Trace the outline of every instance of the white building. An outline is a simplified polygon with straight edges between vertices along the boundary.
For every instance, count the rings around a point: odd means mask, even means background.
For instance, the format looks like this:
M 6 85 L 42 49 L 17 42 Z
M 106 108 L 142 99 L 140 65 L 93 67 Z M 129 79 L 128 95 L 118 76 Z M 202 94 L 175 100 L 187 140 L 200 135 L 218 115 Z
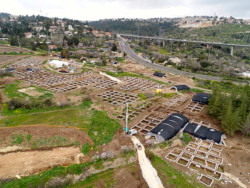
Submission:
M 73 31 L 74 30 L 72 26 L 73 25 L 68 25 L 68 29 L 69 31 Z
M 70 64 L 67 62 L 57 60 L 53 60 L 49 62 L 49 65 L 54 68 L 60 68 L 64 66 L 68 66 Z

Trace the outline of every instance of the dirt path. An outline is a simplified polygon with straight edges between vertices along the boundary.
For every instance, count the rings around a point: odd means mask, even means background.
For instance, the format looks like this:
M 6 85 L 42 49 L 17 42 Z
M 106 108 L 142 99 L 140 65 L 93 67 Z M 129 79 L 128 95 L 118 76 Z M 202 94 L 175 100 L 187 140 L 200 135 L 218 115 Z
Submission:
M 239 186 L 243 188 L 247 188 L 247 186 L 240 181 L 238 177 L 237 179 L 236 177 L 229 173 L 225 173 L 227 172 L 223 173 L 223 175 L 228 177 L 236 182 Z
M 138 157 L 139 162 L 142 173 L 143 176 L 145 180 L 150 188 L 164 188 L 164 187 L 160 179 L 157 174 L 157 172 L 153 166 L 152 165 L 148 158 L 146 157 L 145 150 L 144 146 L 141 143 L 137 138 L 133 136 L 131 138 L 136 148 L 137 143 L 138 144 L 140 144 L 142 148 L 141 149 L 137 149 Z

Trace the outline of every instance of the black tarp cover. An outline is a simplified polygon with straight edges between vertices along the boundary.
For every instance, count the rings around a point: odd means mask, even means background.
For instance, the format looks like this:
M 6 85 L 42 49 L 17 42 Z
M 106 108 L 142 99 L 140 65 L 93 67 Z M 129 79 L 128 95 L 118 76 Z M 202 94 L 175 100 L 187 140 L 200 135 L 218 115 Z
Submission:
M 195 124 L 196 123 L 191 123 L 189 122 L 185 127 L 183 131 L 183 132 L 188 133 L 193 136 L 204 140 L 211 140 L 219 144 L 223 143 L 222 142 L 222 138 L 224 135 L 224 133 L 220 132 L 220 131 L 209 128 Z
M 190 88 L 186 85 L 175 85 L 170 88 L 171 89 L 176 89 L 178 91 L 185 90 L 189 90 Z
M 211 95 L 206 93 L 197 93 L 197 94 L 193 96 L 192 100 L 193 102 L 197 102 L 203 104 L 208 104 L 209 102 L 210 97 L 211 99 Z
M 203 126 L 199 126 L 199 128 L 197 127 L 196 130 L 198 128 L 198 130 L 197 130 L 194 132 L 194 136 L 199 138 L 202 139 L 206 139 L 207 138 L 207 134 L 209 130 L 209 128 Z
M 198 125 L 194 123 L 190 123 L 190 121 L 185 127 L 183 131 L 183 132 L 188 133 L 192 135 L 194 135 L 194 132 Z
M 212 140 L 217 143 L 221 143 L 222 139 L 221 141 L 223 135 L 225 135 L 223 133 L 217 130 L 211 129 L 210 129 L 207 134 L 207 138 L 208 140 Z
M 160 77 L 164 77 L 166 75 L 164 73 L 156 72 L 152 75 Z
M 176 113 L 172 113 L 167 119 L 163 121 L 149 132 L 156 135 L 159 135 L 164 141 L 172 138 L 179 132 L 181 128 L 182 128 L 189 122 L 188 118 L 181 114 Z

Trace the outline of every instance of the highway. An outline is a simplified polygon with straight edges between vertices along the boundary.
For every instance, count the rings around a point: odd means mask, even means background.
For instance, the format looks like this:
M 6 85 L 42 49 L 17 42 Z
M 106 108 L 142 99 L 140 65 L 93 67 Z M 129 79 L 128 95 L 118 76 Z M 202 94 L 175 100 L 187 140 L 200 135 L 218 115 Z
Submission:
M 198 79 L 207 80 L 222 81 L 223 79 L 222 77 L 216 76 L 212 76 L 188 72 L 183 71 L 172 68 L 167 67 L 153 63 L 149 60 L 143 59 L 145 58 L 140 57 L 135 53 L 132 50 L 129 45 L 127 39 L 126 41 L 118 35 L 118 39 L 121 51 L 127 53 L 127 58 L 139 64 L 141 64 L 147 67 L 152 68 L 159 71 L 163 72 L 167 72 L 173 74 L 181 75 L 192 78 L 194 77 Z M 247 83 L 245 82 L 232 81 L 234 82 L 232 83 L 245 85 Z M 249 83 L 250 83 L 250 81 L 247 82 Z
M 239 47 L 250 48 L 250 45 L 233 44 L 217 42 L 211 42 L 201 41 L 197 41 L 181 39 L 162 38 L 158 37 L 141 36 L 135 35 L 120 34 L 121 37 L 136 38 L 148 39 L 153 40 L 171 41 L 180 42 L 185 42 L 201 44 L 210 45 L 218 45 L 222 46 Z

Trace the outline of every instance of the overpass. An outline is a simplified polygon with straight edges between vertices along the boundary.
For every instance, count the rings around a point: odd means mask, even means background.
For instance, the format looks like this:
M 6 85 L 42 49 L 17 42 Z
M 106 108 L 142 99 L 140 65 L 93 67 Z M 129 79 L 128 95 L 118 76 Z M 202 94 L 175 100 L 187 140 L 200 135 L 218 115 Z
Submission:
M 199 79 L 206 80 L 223 81 L 224 79 L 222 78 L 224 77 L 199 74 L 191 72 L 187 72 L 168 67 L 153 63 L 149 60 L 143 58 L 134 53 L 130 46 L 129 47 L 128 41 L 124 41 L 124 39 L 119 36 L 121 35 L 118 35 L 118 39 L 121 51 L 122 51 L 122 53 L 126 52 L 127 54 L 127 58 L 137 63 L 145 66 L 159 71 L 166 72 L 173 74 L 175 74 L 192 78 L 194 77 Z M 240 84 L 244 85 L 246 84 L 250 84 L 250 81 L 241 81 L 243 82 L 237 81 L 231 81 L 235 84 Z
M 234 47 L 250 48 L 250 45 L 236 44 L 224 43 L 218 42 L 214 42 L 198 41 L 182 39 L 163 38 L 159 37 L 140 36 L 138 35 L 120 34 L 119 34 L 121 37 L 128 38 L 144 39 L 155 40 L 163 41 L 163 45 L 165 45 L 165 41 L 170 41 L 172 45 L 173 42 L 194 43 L 197 44 L 202 44 L 210 46 L 215 45 L 220 46 L 224 46 L 231 47 L 231 54 L 233 57 L 233 53 Z

